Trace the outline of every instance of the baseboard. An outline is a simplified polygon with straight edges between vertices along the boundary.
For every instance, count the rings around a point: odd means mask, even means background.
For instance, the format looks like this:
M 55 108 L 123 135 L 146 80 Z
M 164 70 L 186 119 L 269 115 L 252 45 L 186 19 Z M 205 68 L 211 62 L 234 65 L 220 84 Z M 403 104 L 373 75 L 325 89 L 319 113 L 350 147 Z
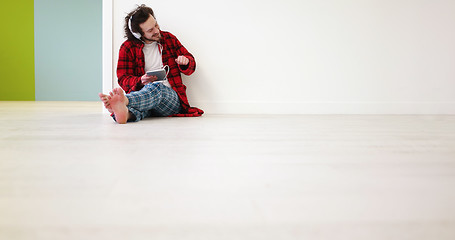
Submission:
M 297 102 L 234 102 L 219 102 L 197 101 L 192 101 L 190 105 L 202 108 L 206 113 L 215 114 L 438 114 L 451 115 L 455 114 L 455 102 Z

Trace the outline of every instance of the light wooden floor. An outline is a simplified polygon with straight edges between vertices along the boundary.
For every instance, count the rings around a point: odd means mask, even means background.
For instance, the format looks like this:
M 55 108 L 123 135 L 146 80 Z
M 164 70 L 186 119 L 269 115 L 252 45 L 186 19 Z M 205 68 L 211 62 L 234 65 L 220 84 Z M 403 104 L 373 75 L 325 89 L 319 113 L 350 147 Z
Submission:
M 455 239 L 455 116 L 295 115 L 206 115 L 200 118 L 157 118 L 131 124 L 117 125 L 103 112 L 100 103 L 85 102 L 0 102 L 0 239 L 7 240 L 133 239 L 183 239 L 232 240 L 333 239 L 400 239 Z

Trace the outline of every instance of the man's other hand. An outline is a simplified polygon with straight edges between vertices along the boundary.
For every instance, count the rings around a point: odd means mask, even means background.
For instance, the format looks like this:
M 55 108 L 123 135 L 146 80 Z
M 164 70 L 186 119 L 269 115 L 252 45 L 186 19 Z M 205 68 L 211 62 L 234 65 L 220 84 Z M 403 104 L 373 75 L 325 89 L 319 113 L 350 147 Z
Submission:
M 190 60 L 186 57 L 182 55 L 183 56 L 177 56 L 179 57 L 175 60 L 177 64 L 182 65 L 188 65 L 189 61 Z

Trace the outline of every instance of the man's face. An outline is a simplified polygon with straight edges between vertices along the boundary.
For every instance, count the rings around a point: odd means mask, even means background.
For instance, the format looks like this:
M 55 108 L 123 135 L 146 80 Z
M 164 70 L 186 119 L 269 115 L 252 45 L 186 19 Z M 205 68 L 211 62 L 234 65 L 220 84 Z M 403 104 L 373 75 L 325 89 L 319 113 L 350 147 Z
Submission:
M 149 17 L 144 23 L 140 24 L 139 25 L 144 34 L 142 37 L 144 41 L 144 42 L 149 43 L 156 41 L 159 41 L 161 38 L 159 25 L 158 24 L 154 17 L 151 14 Z

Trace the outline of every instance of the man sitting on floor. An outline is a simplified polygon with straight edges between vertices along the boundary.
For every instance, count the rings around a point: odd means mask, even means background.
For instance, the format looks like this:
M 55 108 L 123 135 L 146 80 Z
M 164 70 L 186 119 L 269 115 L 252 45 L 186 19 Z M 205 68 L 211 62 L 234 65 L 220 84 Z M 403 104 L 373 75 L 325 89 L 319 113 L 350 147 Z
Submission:
M 190 75 L 195 71 L 196 63 L 194 58 L 173 34 L 161 30 L 154 16 L 153 10 L 145 5 L 141 5 L 125 17 L 125 34 L 127 39 L 120 48 L 117 70 L 118 82 L 122 89 L 116 88 L 108 95 L 100 93 L 99 96 L 105 106 L 112 114 L 117 123 L 125 123 L 129 121 L 139 121 L 147 117 L 156 116 L 202 116 L 203 110 L 190 106 L 186 94 L 186 87 L 182 81 L 181 74 Z M 169 67 L 167 77 L 163 80 L 157 81 L 157 76 L 148 76 L 146 72 L 163 68 L 165 66 Z

